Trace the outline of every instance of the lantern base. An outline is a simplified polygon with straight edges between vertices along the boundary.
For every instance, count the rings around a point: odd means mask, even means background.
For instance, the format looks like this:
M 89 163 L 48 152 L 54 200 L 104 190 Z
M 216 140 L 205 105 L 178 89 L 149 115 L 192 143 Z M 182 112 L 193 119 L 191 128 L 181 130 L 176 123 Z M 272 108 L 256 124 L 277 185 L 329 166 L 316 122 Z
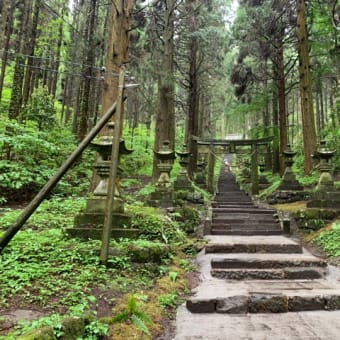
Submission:
M 165 189 L 159 190 L 157 190 L 151 193 L 149 199 L 148 203 L 152 206 L 154 207 L 167 208 L 175 206 L 173 202 L 174 198 L 174 194 L 173 189 L 170 187 Z
M 193 192 L 194 190 L 194 188 L 191 181 L 189 179 L 187 173 L 179 173 L 175 181 L 174 182 L 174 190 L 177 191 L 181 190 Z
M 302 185 L 298 182 L 295 176 L 295 175 L 290 167 L 286 167 L 285 171 L 281 180 L 281 182 L 277 190 L 282 191 L 280 190 L 291 191 L 303 191 L 304 189 Z
M 65 229 L 65 233 L 71 237 L 76 237 L 87 240 L 88 239 L 102 239 L 103 226 L 105 217 L 104 213 L 98 212 L 85 212 L 78 214 L 75 218 L 74 223 L 74 227 Z M 139 229 L 132 229 L 127 227 L 130 225 L 131 217 L 126 214 L 113 212 L 112 215 L 111 238 L 136 238 L 139 233 Z

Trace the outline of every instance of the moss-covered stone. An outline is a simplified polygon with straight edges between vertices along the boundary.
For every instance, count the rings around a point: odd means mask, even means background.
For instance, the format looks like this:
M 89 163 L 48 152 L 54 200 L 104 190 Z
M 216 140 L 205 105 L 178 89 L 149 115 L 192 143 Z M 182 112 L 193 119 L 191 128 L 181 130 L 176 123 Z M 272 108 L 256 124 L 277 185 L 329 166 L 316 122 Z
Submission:
M 73 318 L 69 317 L 62 320 L 62 329 L 64 333 L 63 338 L 63 339 L 72 340 L 76 340 L 83 337 L 85 333 L 85 328 L 86 320 L 83 318 Z
M 298 210 L 294 215 L 296 221 L 299 228 L 309 230 L 317 230 L 323 227 L 327 222 L 332 220 L 338 216 L 339 211 L 335 209 L 307 208 L 309 209 Z
M 160 263 L 163 259 L 167 257 L 170 251 L 170 247 L 168 245 L 156 243 L 157 244 L 151 244 L 148 246 L 141 246 L 135 245 L 133 244 L 128 247 L 128 254 L 131 258 L 133 262 L 143 263 L 152 262 Z
M 18 337 L 18 340 L 57 340 L 57 338 L 54 334 L 54 331 L 52 327 L 49 327 L 48 326 L 35 330 L 33 330 L 23 335 Z
M 64 340 L 75 340 L 83 338 L 85 334 L 85 327 L 89 320 L 87 317 L 82 318 L 66 317 L 61 322 L 63 335 L 56 337 L 53 327 L 48 326 L 33 330 L 19 337 L 18 336 L 18 340 L 55 340 L 59 339 Z

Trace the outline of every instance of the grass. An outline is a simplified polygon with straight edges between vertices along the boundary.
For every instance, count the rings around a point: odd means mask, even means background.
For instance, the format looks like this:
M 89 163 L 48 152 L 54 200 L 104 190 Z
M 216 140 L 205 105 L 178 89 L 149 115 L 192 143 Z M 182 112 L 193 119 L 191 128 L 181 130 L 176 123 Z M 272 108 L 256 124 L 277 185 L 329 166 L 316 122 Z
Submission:
M 328 257 L 340 257 L 340 219 L 331 224 L 324 227 L 324 228 L 313 234 L 311 238 L 312 241 L 323 248 Z
M 124 322 L 114 323 L 112 318 L 126 308 L 129 295 L 147 296 L 140 309 L 153 323 L 146 323 L 151 335 L 162 331 L 161 321 L 179 300 L 171 301 L 169 294 L 181 295 L 186 288 L 186 283 L 183 277 L 187 271 L 193 270 L 187 262 L 187 255 L 182 254 L 179 245 L 172 244 L 165 257 L 158 258 L 159 263 L 134 263 L 130 251 L 143 248 L 158 251 L 156 240 L 122 240 L 112 241 L 111 245 L 118 253 L 110 259 L 110 269 L 100 265 L 98 257 L 101 241 L 91 240 L 84 242 L 66 237 L 63 232 L 63 228 L 72 226 L 74 216 L 84 205 L 84 200 L 75 198 L 64 200 L 56 198 L 45 202 L 12 240 L 0 256 L 1 267 L 0 284 L 0 304 L 4 312 L 19 309 L 33 309 L 42 313 L 45 317 L 39 321 L 18 324 L 11 334 L 1 330 L 1 319 L 0 323 L 0 339 L 13 340 L 25 331 L 46 324 L 58 328 L 61 316 L 78 316 L 86 314 L 96 316 L 98 311 L 109 318 L 110 331 L 113 339 L 142 339 L 149 336 L 143 327 L 139 325 L 145 332 L 138 328 L 138 319 L 136 327 L 131 327 L 131 319 L 127 318 Z M 11 225 L 20 211 L 8 209 L 1 210 L 0 221 L 0 233 Z M 98 320 L 99 324 L 92 324 L 89 331 L 94 333 L 106 329 Z M 159 303 L 159 296 L 168 296 L 168 300 L 164 300 L 163 307 Z M 150 223 L 154 220 L 148 218 L 146 223 Z M 131 335 L 132 329 L 138 336 Z M 153 214 L 154 210 L 149 209 L 148 213 Z M 151 228 L 151 223 L 146 229 Z
M 306 202 L 304 201 L 299 201 L 295 202 L 282 204 L 278 204 L 274 205 L 274 209 L 275 208 L 282 211 L 290 213 L 294 213 L 300 210 L 305 210 L 306 208 Z

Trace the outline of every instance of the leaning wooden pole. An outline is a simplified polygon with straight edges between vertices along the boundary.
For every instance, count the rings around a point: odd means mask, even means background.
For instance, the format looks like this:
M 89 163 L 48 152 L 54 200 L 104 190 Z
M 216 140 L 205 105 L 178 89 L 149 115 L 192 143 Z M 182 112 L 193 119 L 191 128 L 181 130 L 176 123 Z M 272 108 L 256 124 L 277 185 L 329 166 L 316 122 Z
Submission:
M 34 212 L 38 208 L 41 203 L 55 186 L 62 177 L 71 167 L 86 148 L 89 144 L 96 136 L 109 120 L 116 111 L 116 101 L 107 111 L 93 128 L 64 163 L 61 166 L 55 174 L 45 185 L 24 210 L 11 227 L 9 227 L 0 239 L 0 255 L 2 251 L 16 234 L 28 219 Z
M 112 218 L 112 213 L 114 201 L 115 187 L 119 157 L 119 149 L 122 121 L 123 99 L 125 69 L 123 65 L 120 70 L 118 92 L 116 116 L 115 123 L 111 153 L 110 175 L 108 181 L 108 191 L 104 221 L 102 239 L 102 243 L 100 255 L 100 263 L 107 266 L 109 247 L 110 239 L 113 219 Z

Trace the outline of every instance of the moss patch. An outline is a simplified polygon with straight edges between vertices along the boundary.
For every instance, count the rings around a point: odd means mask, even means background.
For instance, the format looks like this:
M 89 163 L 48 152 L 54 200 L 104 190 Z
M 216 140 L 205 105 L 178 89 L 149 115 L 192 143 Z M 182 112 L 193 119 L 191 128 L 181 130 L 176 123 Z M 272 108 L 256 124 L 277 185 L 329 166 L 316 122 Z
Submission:
M 282 211 L 292 213 L 294 213 L 300 210 L 305 210 L 306 208 L 306 202 L 304 201 L 299 201 L 290 203 L 282 204 L 278 204 L 274 205 L 275 208 Z

